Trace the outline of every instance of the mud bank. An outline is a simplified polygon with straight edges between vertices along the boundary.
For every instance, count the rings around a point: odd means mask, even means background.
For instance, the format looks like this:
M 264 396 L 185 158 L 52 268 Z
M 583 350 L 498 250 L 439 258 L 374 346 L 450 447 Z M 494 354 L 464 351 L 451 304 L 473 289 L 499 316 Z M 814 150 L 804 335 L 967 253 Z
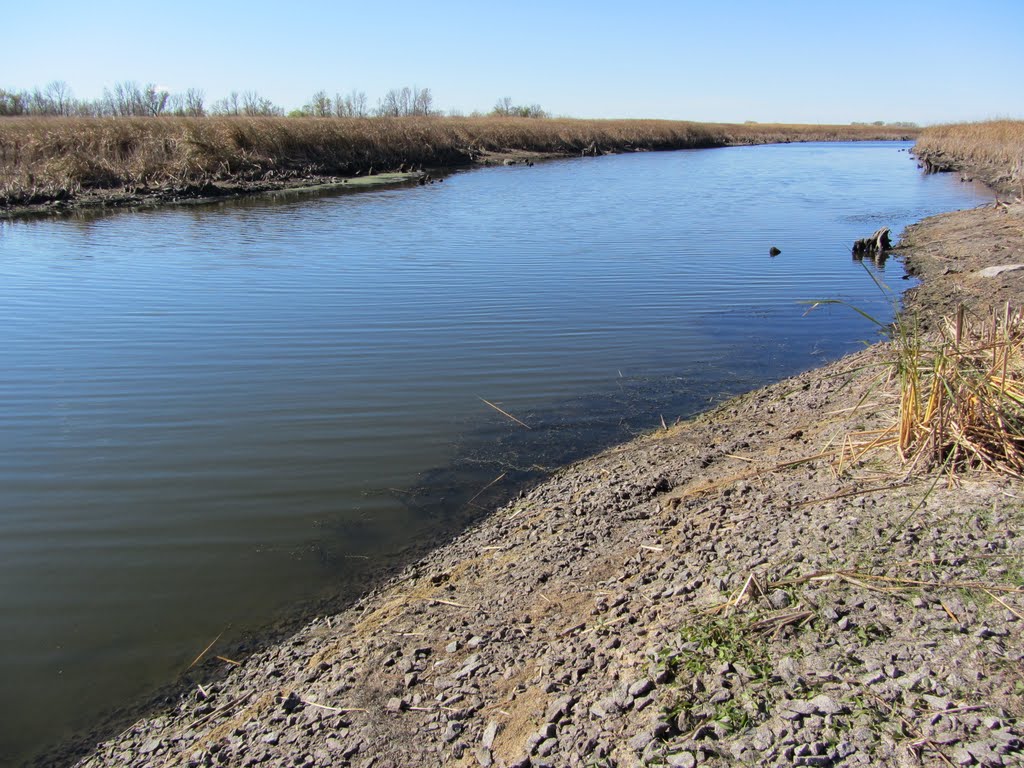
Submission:
M 893 363 L 891 347 L 880 343 L 848 358 L 729 401 L 710 413 L 567 467 L 338 614 L 320 617 L 281 644 L 239 659 L 217 659 L 215 646 L 189 674 L 191 689 L 165 710 L 140 721 L 77 763 L 84 767 L 124 765 L 466 766 L 799 765 L 1018 765 L 1024 760 L 1024 483 L 991 474 L 963 474 L 955 487 L 933 475 L 909 476 L 892 454 L 878 452 L 839 471 L 838 452 L 848 434 L 887 427 L 894 418 L 898 393 L 879 385 L 878 372 Z M 924 282 L 907 296 L 908 310 L 930 325 L 958 301 L 975 311 L 1024 296 L 1024 270 L 982 273 L 988 267 L 1024 263 L 1024 205 L 1017 203 L 939 216 L 909 228 L 897 253 Z

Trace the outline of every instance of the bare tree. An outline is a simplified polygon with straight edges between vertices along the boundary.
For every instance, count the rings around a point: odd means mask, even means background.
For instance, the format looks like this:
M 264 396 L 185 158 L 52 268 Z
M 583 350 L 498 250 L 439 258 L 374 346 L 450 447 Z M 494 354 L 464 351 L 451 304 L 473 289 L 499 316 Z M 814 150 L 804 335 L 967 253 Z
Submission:
M 412 108 L 412 114 L 416 115 L 425 116 L 432 114 L 433 110 L 433 98 L 429 88 L 419 89 L 414 87 L 413 91 Z
M 496 103 L 491 113 L 496 116 L 510 116 L 515 108 L 510 97 L 501 97 Z
M 232 91 L 229 95 L 218 100 L 210 107 L 213 114 L 225 116 L 236 116 L 241 114 L 239 95 L 237 91 Z
M 142 100 L 138 84 L 131 81 L 120 81 L 115 83 L 112 90 L 104 89 L 103 100 L 105 104 L 105 112 L 114 116 L 132 116 Z
M 365 92 L 353 90 L 349 96 L 352 116 L 357 117 L 367 117 L 369 114 L 369 106 L 367 97 Z
M 333 113 L 333 107 L 331 99 L 325 90 L 320 90 L 313 94 L 311 101 L 303 107 L 303 112 L 314 117 L 330 117 Z
M 368 106 L 366 94 L 364 92 L 353 90 L 346 96 L 336 93 L 334 101 L 334 114 L 338 117 L 366 117 L 368 114 Z
M 434 113 L 433 106 L 433 97 L 429 87 L 424 89 L 404 87 L 400 89 L 391 89 L 378 104 L 376 111 L 377 116 L 394 117 L 416 115 L 429 115 Z
M 408 114 L 409 105 L 411 100 L 411 91 L 408 87 L 401 89 L 393 89 L 389 90 L 378 104 L 377 112 L 378 116 L 389 117 L 396 117 Z
M 32 115 L 45 115 L 54 114 L 54 110 L 47 96 L 37 87 L 28 94 L 27 103 L 27 112 Z
M 334 93 L 334 116 L 340 118 L 366 118 L 370 113 L 370 109 L 367 103 L 367 94 L 353 89 L 346 97 L 338 93 Z
M 158 89 L 156 85 L 151 83 L 146 85 L 142 93 L 142 114 L 149 116 L 159 116 L 164 112 L 168 104 L 170 95 L 167 90 Z
M 184 99 L 184 95 L 179 93 L 174 93 L 169 95 L 165 109 L 167 113 L 177 116 L 185 116 Z
M 45 92 L 46 97 L 49 101 L 54 114 L 64 116 L 71 115 L 73 95 L 70 87 L 67 82 L 60 80 L 51 81 L 46 87 Z
M 534 118 L 543 118 L 548 117 L 548 113 L 537 104 L 527 105 L 515 105 L 510 97 L 503 97 L 497 101 L 491 112 L 491 116 L 504 116 Z
M 341 118 L 350 117 L 349 113 L 347 99 L 336 91 L 333 103 L 334 109 L 334 116 Z
M 186 115 L 194 117 L 201 117 L 205 115 L 204 100 L 204 93 L 201 89 L 188 88 L 183 97 L 183 110 Z
M 250 90 L 242 93 L 242 110 L 245 115 L 250 116 L 273 116 L 282 114 L 282 110 L 274 104 L 268 99 L 259 95 L 258 92 Z

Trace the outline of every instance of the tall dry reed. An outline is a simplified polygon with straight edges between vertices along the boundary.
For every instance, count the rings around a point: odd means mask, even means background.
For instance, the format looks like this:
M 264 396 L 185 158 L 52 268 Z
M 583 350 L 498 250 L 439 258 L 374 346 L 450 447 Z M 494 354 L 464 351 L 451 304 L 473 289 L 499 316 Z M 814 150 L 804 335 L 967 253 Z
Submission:
M 1015 192 L 1024 196 L 1024 120 L 996 120 L 992 121 L 943 125 L 926 128 L 918 138 L 914 150 L 917 155 L 938 169 L 969 169 L 981 176 L 992 185 L 1007 192 Z
M 313 176 L 349 175 L 370 169 L 389 170 L 404 164 L 432 167 L 465 164 L 477 153 L 515 150 L 570 155 L 593 149 L 604 151 L 664 150 L 794 141 L 910 138 L 909 129 L 866 126 L 733 125 L 651 120 L 587 120 L 500 118 L 306 118 L 227 117 L 215 118 L 0 118 L 0 203 L 29 202 L 92 190 L 225 181 L 250 181 L 282 174 Z

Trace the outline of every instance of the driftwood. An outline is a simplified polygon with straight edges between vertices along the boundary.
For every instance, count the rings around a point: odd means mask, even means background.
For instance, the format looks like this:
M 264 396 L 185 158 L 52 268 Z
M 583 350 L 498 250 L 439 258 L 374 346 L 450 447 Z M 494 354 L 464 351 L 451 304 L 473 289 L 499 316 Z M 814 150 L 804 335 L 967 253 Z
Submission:
M 859 259 L 865 256 L 877 257 L 882 256 L 893 247 L 889 237 L 890 229 L 887 227 L 883 227 L 875 232 L 869 237 L 858 239 L 854 244 L 852 250 L 854 258 Z

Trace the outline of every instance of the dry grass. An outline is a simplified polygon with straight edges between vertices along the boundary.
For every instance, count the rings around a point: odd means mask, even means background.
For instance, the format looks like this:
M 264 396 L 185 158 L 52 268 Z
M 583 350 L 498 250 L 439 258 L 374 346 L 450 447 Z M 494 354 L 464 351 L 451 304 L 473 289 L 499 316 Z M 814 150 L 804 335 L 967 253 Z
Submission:
M 73 196 L 85 190 L 131 189 L 177 184 L 257 181 L 284 176 L 349 176 L 369 169 L 390 170 L 405 164 L 432 167 L 466 164 L 479 153 L 516 150 L 577 156 L 589 148 L 605 151 L 663 150 L 796 141 L 912 138 L 913 130 L 868 126 L 733 125 L 651 120 L 544 120 L 513 118 L 346 118 L 305 119 L 232 117 L 228 118 L 0 118 L 0 205 L 24 204 Z
M 898 415 L 892 427 L 876 432 L 857 433 L 848 438 L 845 461 L 859 461 L 876 448 L 893 447 L 912 470 L 941 467 L 952 476 L 966 468 L 989 469 L 1024 478 L 1024 313 L 1006 305 L 1002 311 L 973 321 L 966 319 L 962 307 L 955 318 L 946 320 L 937 338 L 929 340 L 914 330 L 901 329 L 895 344 L 896 356 L 886 377 L 898 390 Z
M 1024 134 L 1024 120 L 998 120 L 993 121 L 935 126 L 925 129 L 918 138 L 914 152 L 938 171 L 956 168 L 971 168 L 984 175 L 987 181 L 1007 191 L 1019 192 L 1024 197 Z

